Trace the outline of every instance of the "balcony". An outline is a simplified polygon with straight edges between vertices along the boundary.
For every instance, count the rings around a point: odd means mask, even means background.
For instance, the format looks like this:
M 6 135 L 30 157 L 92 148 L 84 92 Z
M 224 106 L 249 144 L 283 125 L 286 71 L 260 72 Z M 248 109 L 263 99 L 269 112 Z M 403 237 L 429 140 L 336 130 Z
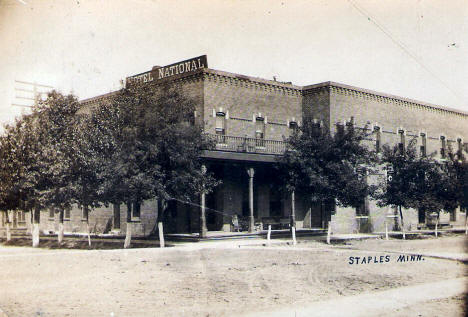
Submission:
M 269 140 L 244 137 L 229 136 L 213 134 L 208 134 L 206 135 L 215 142 L 215 147 L 211 150 L 216 151 L 244 153 L 267 154 L 274 155 L 280 155 L 284 153 L 286 145 L 285 141 Z

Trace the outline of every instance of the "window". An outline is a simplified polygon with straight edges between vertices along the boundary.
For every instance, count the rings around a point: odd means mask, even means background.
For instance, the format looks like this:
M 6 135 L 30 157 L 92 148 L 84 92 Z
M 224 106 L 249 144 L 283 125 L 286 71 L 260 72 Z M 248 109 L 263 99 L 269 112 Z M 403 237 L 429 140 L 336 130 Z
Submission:
M 88 209 L 83 207 L 82 208 L 82 221 L 86 221 L 88 218 Z
M 49 209 L 49 218 L 53 219 L 55 217 L 55 213 L 53 209 L 51 209 L 53 208 Z
M 290 121 L 289 124 L 289 128 L 291 129 L 292 133 L 296 132 L 298 127 L 298 125 L 296 121 Z
M 400 137 L 400 141 L 398 145 L 398 148 L 400 155 L 404 155 L 405 151 L 405 131 L 399 128 L 398 133 Z
M 132 211 L 132 219 L 138 220 L 140 218 L 141 204 L 142 203 L 134 203 Z
M 376 136 L 375 137 L 375 145 L 376 151 L 378 154 L 381 150 L 381 130 L 379 126 L 374 126 L 374 131 Z
M 361 202 L 356 210 L 356 215 L 359 216 L 369 216 L 369 208 L 367 199 L 363 198 Z
M 351 133 L 353 132 L 354 128 L 354 117 L 351 117 L 349 121 L 346 122 L 346 127 L 348 132 Z
M 220 135 L 224 136 L 225 134 L 225 113 L 223 112 L 217 112 L 216 115 L 215 131 L 217 135 Z
M 314 119 L 314 121 L 312 123 L 312 131 L 313 135 L 318 136 L 321 134 L 321 125 L 322 127 L 321 121 Z
M 262 117 L 258 117 L 256 118 L 255 127 L 255 132 L 256 142 L 256 146 L 264 146 L 265 129 L 265 125 L 264 118 Z
M 441 145 L 440 154 L 442 159 L 445 159 L 446 157 L 446 140 L 445 136 L 440 136 Z
M 421 156 L 424 157 L 427 155 L 426 140 L 426 134 L 424 133 L 420 133 L 421 140 L 420 153 Z
M 344 135 L 344 126 L 341 122 L 337 122 L 336 127 L 337 127 L 337 131 L 338 135 L 342 135 L 340 136 Z
M 461 138 L 457 138 L 457 155 L 460 160 L 462 157 L 463 145 L 462 140 Z
M 120 205 L 118 204 L 113 204 L 113 228 L 116 229 L 120 229 Z
M 26 222 L 25 213 L 24 211 L 18 211 L 18 222 L 20 223 L 24 223 Z

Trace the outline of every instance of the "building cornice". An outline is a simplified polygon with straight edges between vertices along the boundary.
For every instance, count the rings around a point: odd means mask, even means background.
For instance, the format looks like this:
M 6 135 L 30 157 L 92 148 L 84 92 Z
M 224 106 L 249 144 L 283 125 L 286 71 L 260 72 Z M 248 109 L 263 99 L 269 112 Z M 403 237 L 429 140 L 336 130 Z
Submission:
M 299 86 L 287 83 L 233 73 L 207 68 L 202 68 L 193 73 L 176 76 L 161 82 L 173 81 L 174 82 L 180 82 L 205 80 L 217 82 L 239 87 L 250 88 L 296 96 L 305 96 L 325 92 L 330 93 L 337 93 L 366 99 L 375 100 L 385 103 L 390 103 L 444 114 L 460 116 L 464 118 L 468 118 L 468 112 L 402 97 L 339 83 L 330 81 L 304 86 Z M 94 97 L 81 100 L 80 103 L 87 104 L 110 97 L 118 92 L 115 91 Z
M 324 89 L 328 89 L 332 92 L 337 93 L 341 93 L 347 95 L 376 100 L 388 103 L 392 103 L 437 112 L 444 114 L 458 115 L 464 117 L 468 117 L 468 112 L 419 101 L 390 94 L 383 93 L 371 90 L 348 85 L 330 81 L 302 87 L 304 95 L 315 93 Z
M 294 85 L 289 83 L 285 83 L 272 80 L 268 80 L 260 78 L 242 75 L 228 72 L 205 68 L 203 71 L 205 75 L 205 79 L 232 85 L 234 86 L 241 87 L 259 89 L 266 91 L 272 92 L 276 92 L 290 95 L 301 96 L 302 92 L 302 87 Z

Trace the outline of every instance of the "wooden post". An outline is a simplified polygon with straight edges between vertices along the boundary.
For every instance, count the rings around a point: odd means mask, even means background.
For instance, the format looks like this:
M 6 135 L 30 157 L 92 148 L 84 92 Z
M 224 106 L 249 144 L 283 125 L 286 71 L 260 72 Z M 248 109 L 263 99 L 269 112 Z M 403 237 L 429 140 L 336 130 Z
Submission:
M 468 235 L 468 207 L 465 211 L 465 235 Z
M 249 231 L 250 233 L 254 232 L 254 224 L 255 226 L 254 220 L 254 216 L 253 191 L 253 184 L 254 172 L 255 174 L 254 168 L 249 168 L 247 171 L 249 178 Z
M 331 221 L 329 221 L 328 224 L 327 239 L 327 244 L 330 244 L 331 242 Z
M 164 248 L 165 247 L 165 243 L 163 229 L 163 224 L 162 222 L 158 222 L 159 239 L 160 243 L 160 248 Z
M 296 234 L 295 227 L 292 227 L 292 235 L 293 245 L 296 245 L 297 243 L 296 238 Z
M 267 241 L 267 244 L 270 245 L 271 233 L 271 225 L 268 225 Z
M 436 220 L 435 229 L 435 236 L 437 239 L 438 235 L 438 227 L 439 219 L 439 215 L 438 215 Z
M 199 233 L 199 237 L 201 238 L 205 238 L 207 237 L 207 233 L 206 212 L 206 194 L 203 189 L 200 194 L 200 216 Z M 206 166 L 202 164 L 201 169 L 202 173 L 205 174 L 207 170 Z
M 386 217 L 385 222 L 385 234 L 386 240 L 389 240 L 388 229 L 388 221 Z

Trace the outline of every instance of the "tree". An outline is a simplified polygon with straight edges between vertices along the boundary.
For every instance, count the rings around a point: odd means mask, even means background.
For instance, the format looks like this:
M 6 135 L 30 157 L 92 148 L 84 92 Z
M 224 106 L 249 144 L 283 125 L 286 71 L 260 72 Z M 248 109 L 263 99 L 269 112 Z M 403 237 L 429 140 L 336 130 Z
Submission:
M 447 161 L 445 162 L 443 170 L 449 182 L 445 192 L 448 204 L 449 205 L 445 206 L 446 210 L 452 210 L 459 206 L 463 209 L 468 210 L 468 163 L 462 149 L 454 152 L 452 148 L 449 148 Z M 467 225 L 465 220 L 465 226 Z
M 211 144 L 202 133 L 202 127 L 194 122 L 195 105 L 193 101 L 180 94 L 177 89 L 159 85 L 145 84 L 133 84 L 123 89 L 111 100 L 110 105 L 115 111 L 115 116 L 105 124 L 111 136 L 113 151 L 109 160 L 103 171 L 104 184 L 103 189 L 105 200 L 110 203 L 127 205 L 127 236 L 125 246 L 129 247 L 131 236 L 132 210 L 145 200 L 158 199 L 158 211 L 157 222 L 161 222 L 163 213 L 167 206 L 166 202 L 175 199 L 192 202 L 202 191 L 208 192 L 217 184 L 212 175 L 202 171 L 201 151 Z
M 327 127 L 322 127 L 321 124 L 310 118 L 305 118 L 302 126 L 289 137 L 285 154 L 279 160 L 279 168 L 283 173 L 286 180 L 286 187 L 289 192 L 300 191 L 306 193 L 311 202 L 323 204 L 332 201 L 344 206 L 359 207 L 367 196 L 372 186 L 363 181 L 366 175 L 366 170 L 372 170 L 374 165 L 374 153 L 363 143 L 368 135 L 365 129 L 360 129 L 348 124 L 347 129 L 339 125 L 336 133 L 331 134 Z
M 33 106 L 31 115 L 26 115 L 16 120 L 14 124 L 5 128 L 6 133 L 2 140 L 2 174 L 6 175 L 2 181 L 2 196 L 7 198 L 8 209 L 30 211 L 31 215 L 33 246 L 39 246 L 39 233 L 40 211 L 45 208 L 50 208 L 54 210 L 59 210 L 63 221 L 63 210 L 71 207 L 71 192 L 69 186 L 73 172 L 70 168 L 70 161 L 73 151 L 73 137 L 71 133 L 75 114 L 79 107 L 77 99 L 71 95 L 65 96 L 52 90 L 45 101 L 41 101 Z M 63 232 L 63 223 L 58 237 L 60 242 Z
M 7 159 L 8 165 L 7 170 L 11 175 L 10 184 L 7 183 L 10 200 L 10 208 L 13 210 L 22 210 L 26 212 L 30 212 L 32 227 L 32 243 L 35 248 L 39 243 L 39 221 L 40 215 L 38 210 L 44 202 L 41 192 L 46 181 L 43 173 L 44 163 L 42 159 L 42 153 L 41 132 L 38 128 L 33 115 L 27 115 L 15 120 L 14 124 L 6 127 L 6 139 L 8 143 L 9 150 Z
M 392 179 L 380 185 L 374 196 L 378 201 L 379 206 L 391 205 L 398 208 L 403 230 L 404 233 L 404 220 L 402 208 L 413 208 L 425 212 L 433 212 L 437 213 L 437 221 L 441 211 L 445 208 L 453 206 L 452 198 L 453 190 L 451 189 L 452 183 L 451 177 L 448 172 L 446 164 L 434 159 L 434 154 L 426 156 L 418 156 L 416 149 L 416 139 L 412 139 L 402 153 L 400 146 L 391 147 L 384 144 L 382 155 L 382 163 L 393 170 Z
M 80 109 L 80 105 L 76 97 L 72 95 L 65 96 L 58 92 L 53 91 L 48 94 L 46 100 L 39 102 L 33 109 L 33 115 L 35 119 L 35 125 L 39 129 L 41 142 L 40 155 L 42 163 L 41 173 L 43 180 L 41 191 L 42 201 L 41 208 L 48 208 L 55 212 L 59 212 L 59 227 L 58 242 L 62 243 L 64 230 L 63 224 L 64 212 L 71 209 L 74 195 L 71 185 L 77 171 L 73 163 L 77 155 L 76 150 L 76 140 L 74 130 L 78 110 Z

